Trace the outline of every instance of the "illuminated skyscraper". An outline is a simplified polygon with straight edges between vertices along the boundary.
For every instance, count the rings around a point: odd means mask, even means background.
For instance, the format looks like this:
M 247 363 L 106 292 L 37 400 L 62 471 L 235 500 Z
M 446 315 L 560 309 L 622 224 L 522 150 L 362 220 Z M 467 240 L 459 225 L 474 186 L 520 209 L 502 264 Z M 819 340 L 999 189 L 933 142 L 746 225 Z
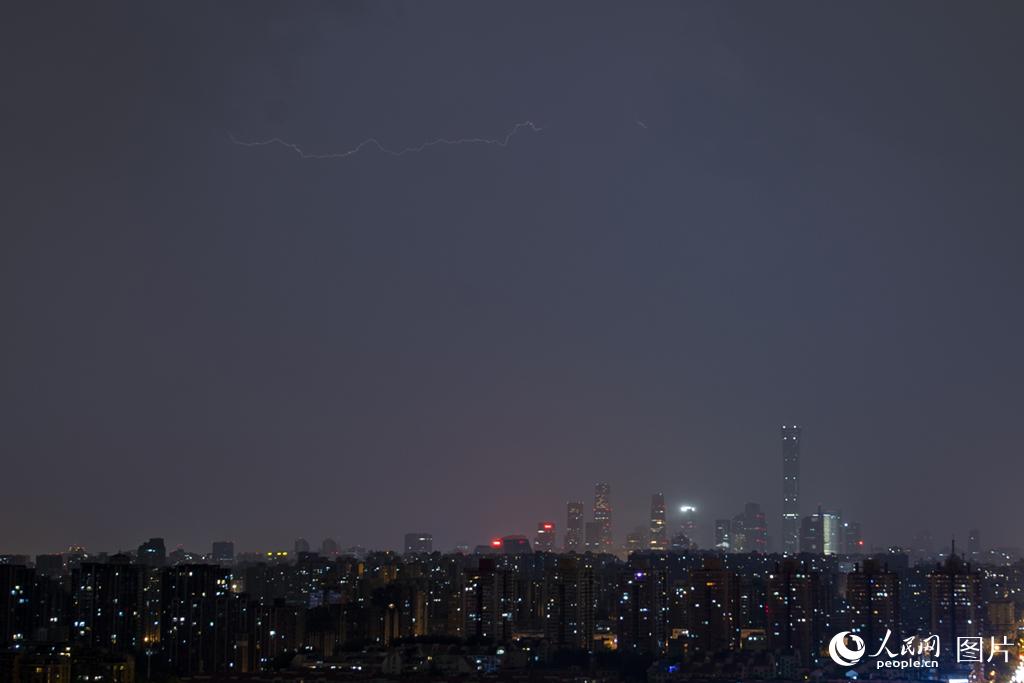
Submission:
M 697 516 L 697 508 L 692 505 L 685 504 L 679 507 L 681 518 L 679 529 L 679 534 L 683 536 L 687 539 L 687 544 L 689 549 L 698 549 L 697 535 L 698 531 Z
M 599 483 L 595 485 L 595 492 L 593 512 L 593 520 L 600 526 L 599 542 L 603 549 L 611 551 L 613 545 L 612 528 L 612 509 L 610 495 L 610 484 L 606 483 Z
M 650 549 L 655 550 L 662 551 L 667 549 L 668 545 L 665 502 L 664 495 L 661 493 L 652 494 L 651 505 L 650 530 Z
M 583 513 L 584 507 L 582 502 L 578 501 L 571 501 L 567 503 L 567 520 L 564 547 L 566 552 L 582 550 L 583 540 Z
M 816 513 L 803 518 L 801 523 L 800 542 L 800 552 L 816 554 L 833 555 L 844 551 L 841 518 L 839 513 L 824 511 L 819 507 Z
M 799 551 L 799 531 L 800 521 L 799 488 L 800 444 L 802 431 L 799 426 L 783 426 L 781 430 L 783 459 L 783 492 L 782 537 L 783 552 L 790 555 L 795 554 Z

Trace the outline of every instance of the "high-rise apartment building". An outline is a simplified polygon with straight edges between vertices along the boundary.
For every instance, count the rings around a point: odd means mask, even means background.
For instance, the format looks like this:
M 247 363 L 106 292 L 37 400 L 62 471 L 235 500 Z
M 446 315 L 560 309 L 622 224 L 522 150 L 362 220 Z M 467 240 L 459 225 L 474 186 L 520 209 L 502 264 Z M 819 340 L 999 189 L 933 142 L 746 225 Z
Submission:
M 887 630 L 897 633 L 901 633 L 900 606 L 900 588 L 898 575 L 882 566 L 878 560 L 868 558 L 848 575 L 846 594 L 850 609 L 850 631 L 859 635 L 867 643 L 871 645 L 881 642 Z
M 939 636 L 940 643 L 956 643 L 958 638 L 974 637 L 985 632 L 984 623 L 985 610 L 983 608 L 981 590 L 981 574 L 966 563 L 955 552 L 955 547 L 944 564 L 929 574 L 928 579 L 931 610 L 931 633 Z M 948 657 L 953 648 L 944 648 L 940 655 Z

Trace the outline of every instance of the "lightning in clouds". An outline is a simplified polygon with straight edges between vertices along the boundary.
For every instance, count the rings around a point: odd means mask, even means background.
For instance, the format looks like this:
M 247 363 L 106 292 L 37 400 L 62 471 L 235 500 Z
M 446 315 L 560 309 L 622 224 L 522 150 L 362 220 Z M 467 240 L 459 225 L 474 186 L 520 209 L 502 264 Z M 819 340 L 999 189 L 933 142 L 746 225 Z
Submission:
M 288 142 L 280 138 L 274 138 L 258 141 L 246 141 L 237 139 L 233 134 L 229 133 L 229 137 L 232 144 L 244 147 L 254 147 L 277 146 L 290 150 L 304 160 L 342 159 L 355 155 L 368 148 L 390 156 L 399 157 L 414 153 L 419 153 L 436 146 L 486 145 L 504 148 L 508 146 L 511 140 L 519 131 L 525 129 L 536 134 L 542 130 L 531 121 L 523 121 L 514 125 L 503 138 L 482 138 L 478 137 L 451 139 L 439 138 L 425 142 L 419 145 L 397 149 L 387 148 L 375 138 L 368 138 L 348 150 L 326 153 L 316 153 L 308 151 L 296 144 Z

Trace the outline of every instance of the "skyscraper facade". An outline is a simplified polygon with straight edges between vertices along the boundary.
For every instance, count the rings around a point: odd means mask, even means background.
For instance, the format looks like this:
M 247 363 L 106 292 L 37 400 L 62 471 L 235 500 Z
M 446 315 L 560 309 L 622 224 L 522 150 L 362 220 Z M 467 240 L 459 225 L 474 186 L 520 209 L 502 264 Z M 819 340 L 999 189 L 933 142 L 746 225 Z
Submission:
M 555 550 L 555 526 L 554 522 L 546 521 L 537 523 L 537 530 L 534 543 L 534 549 L 540 551 L 545 551 L 550 552 Z
M 595 487 L 593 514 L 593 519 L 599 526 L 600 530 L 598 540 L 602 548 L 611 551 L 613 545 L 612 528 L 612 514 L 610 484 L 606 483 L 597 483 Z
M 742 553 L 752 552 L 767 553 L 767 529 L 765 516 L 758 503 L 747 503 L 743 511 L 733 518 L 730 538 L 732 551 Z
M 663 551 L 667 549 L 668 545 L 668 536 L 666 524 L 666 512 L 664 495 L 661 493 L 652 494 L 651 504 L 650 523 L 650 547 L 652 550 Z
M 799 552 L 800 511 L 799 500 L 799 483 L 800 445 L 802 430 L 799 426 L 783 426 L 781 430 L 783 459 L 783 497 L 782 520 L 782 548 L 784 553 L 791 555 Z
M 567 515 L 566 532 L 564 542 L 564 548 L 566 552 L 579 551 L 582 549 L 583 541 L 583 530 L 584 526 L 583 517 L 584 504 L 579 501 L 571 501 L 567 503 Z

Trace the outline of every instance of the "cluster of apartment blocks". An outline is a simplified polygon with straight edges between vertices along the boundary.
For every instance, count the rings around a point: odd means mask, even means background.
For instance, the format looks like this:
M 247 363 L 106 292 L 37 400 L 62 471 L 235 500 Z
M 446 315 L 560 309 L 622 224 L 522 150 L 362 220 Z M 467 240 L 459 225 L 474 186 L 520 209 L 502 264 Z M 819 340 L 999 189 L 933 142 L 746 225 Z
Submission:
M 535 652 L 608 651 L 639 653 L 693 662 L 720 652 L 770 652 L 797 667 L 814 666 L 833 633 L 848 629 L 876 643 L 888 628 L 900 635 L 934 633 L 945 639 L 985 632 L 1014 632 L 1024 592 L 1024 564 L 977 569 L 952 554 L 943 565 L 910 565 L 906 555 L 860 556 L 728 554 L 712 551 L 638 551 L 625 560 L 608 553 L 519 552 L 514 546 L 486 554 L 370 553 L 364 557 L 274 553 L 255 561 L 171 563 L 153 541 L 134 554 L 80 559 L 61 568 L 0 564 L 0 633 L 7 667 L 18 658 L 69 653 L 108 657 L 112 663 L 185 675 L 266 670 L 299 652 L 326 659 L 344 648 L 389 648 L 411 639 L 452 638 L 469 644 L 531 644 Z

